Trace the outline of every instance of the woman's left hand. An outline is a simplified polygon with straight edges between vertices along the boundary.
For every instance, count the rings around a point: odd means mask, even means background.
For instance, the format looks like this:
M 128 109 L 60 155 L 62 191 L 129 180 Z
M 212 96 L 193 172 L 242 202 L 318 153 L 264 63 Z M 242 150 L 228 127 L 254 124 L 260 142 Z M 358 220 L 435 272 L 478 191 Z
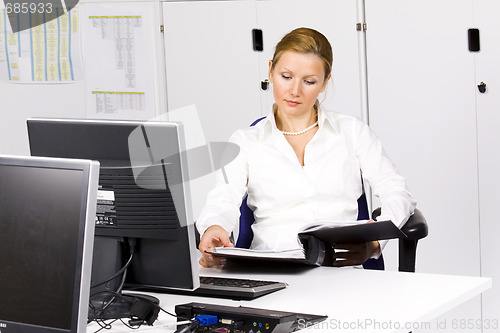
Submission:
M 334 261 L 333 266 L 339 267 L 346 266 L 360 265 L 370 258 L 375 254 L 380 252 L 380 245 L 378 241 L 370 241 L 372 242 L 360 243 L 338 243 L 333 246 L 335 251 L 334 256 Z

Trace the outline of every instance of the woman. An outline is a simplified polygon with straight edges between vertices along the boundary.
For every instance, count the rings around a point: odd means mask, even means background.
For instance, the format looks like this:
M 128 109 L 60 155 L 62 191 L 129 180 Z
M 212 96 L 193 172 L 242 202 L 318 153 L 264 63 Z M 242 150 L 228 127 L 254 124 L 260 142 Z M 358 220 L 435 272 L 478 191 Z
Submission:
M 322 110 L 317 99 L 319 94 L 324 91 L 331 76 L 333 57 L 332 49 L 328 41 L 321 33 L 309 28 L 298 28 L 287 34 L 277 45 L 273 58 L 269 64 L 269 79 L 272 84 L 275 102 L 272 112 L 255 126 L 236 131 L 229 141 L 239 144 L 240 152 L 237 158 L 225 167 L 225 177 L 219 176 L 215 189 L 211 191 L 196 226 L 202 236 L 199 247 L 203 255 L 200 264 L 205 267 L 220 264 L 219 260 L 204 252 L 218 246 L 232 246 L 228 236 L 237 226 L 242 198 L 248 193 L 247 203 L 254 212 L 255 222 L 252 226 L 254 234 L 251 248 L 281 250 L 298 248 L 297 233 L 303 225 L 319 220 L 352 221 L 357 219 L 357 200 L 362 194 L 361 173 L 382 202 L 382 214 L 379 219 L 390 219 L 397 225 L 402 225 L 414 211 L 416 203 L 408 192 L 405 182 L 385 153 L 379 141 L 370 128 L 356 118 Z M 381 250 L 380 242 L 336 245 L 347 250 L 336 257 L 335 265 L 339 266 L 360 264 L 372 257 L 379 257 Z

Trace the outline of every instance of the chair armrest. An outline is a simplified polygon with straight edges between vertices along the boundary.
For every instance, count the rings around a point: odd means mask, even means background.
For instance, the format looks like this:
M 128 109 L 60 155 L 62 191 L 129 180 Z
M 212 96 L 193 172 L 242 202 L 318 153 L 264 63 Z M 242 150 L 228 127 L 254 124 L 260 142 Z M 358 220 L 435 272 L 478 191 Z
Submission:
M 428 226 L 425 218 L 420 210 L 415 209 L 414 213 L 403 226 L 400 230 L 407 235 L 407 239 L 412 240 L 418 240 L 424 238 L 428 235 Z
M 420 210 L 415 209 L 414 214 L 412 214 L 406 223 L 401 227 L 401 231 L 405 233 L 408 236 L 399 239 L 399 266 L 397 270 L 407 272 L 415 272 L 416 252 L 418 240 L 428 236 L 428 226 L 426 220 Z M 381 209 L 377 208 L 372 214 L 372 218 L 375 219 L 381 214 Z
M 410 217 L 406 223 L 401 227 L 401 231 L 407 235 L 406 239 L 411 240 L 418 240 L 424 238 L 428 235 L 428 226 L 425 218 L 422 213 L 419 209 L 415 209 L 414 213 Z M 375 221 L 379 215 L 380 217 L 381 211 L 380 207 L 373 211 L 372 217 Z

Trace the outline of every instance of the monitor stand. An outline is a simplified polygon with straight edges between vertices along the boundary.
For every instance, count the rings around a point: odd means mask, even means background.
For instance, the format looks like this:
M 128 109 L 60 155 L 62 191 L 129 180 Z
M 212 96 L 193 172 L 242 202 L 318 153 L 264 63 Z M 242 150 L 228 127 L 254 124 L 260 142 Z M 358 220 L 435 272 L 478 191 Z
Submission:
M 129 259 L 130 255 L 123 253 L 123 238 L 119 237 L 112 237 L 96 235 L 94 241 L 94 249 L 88 318 L 88 322 L 128 318 L 129 320 L 129 325 L 134 326 L 145 324 L 152 325 L 157 318 L 159 311 L 159 301 L 157 298 L 147 295 L 127 293 L 122 292 L 121 287 L 127 271 L 121 272 L 125 262 Z

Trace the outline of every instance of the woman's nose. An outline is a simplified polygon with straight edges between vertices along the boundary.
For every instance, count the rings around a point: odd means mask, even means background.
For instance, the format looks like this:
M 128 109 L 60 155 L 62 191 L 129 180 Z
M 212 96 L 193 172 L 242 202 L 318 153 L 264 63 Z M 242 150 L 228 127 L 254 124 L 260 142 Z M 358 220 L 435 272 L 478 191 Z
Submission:
M 296 81 L 295 81 L 291 83 L 290 92 L 292 95 L 297 96 L 300 94 L 300 82 Z

